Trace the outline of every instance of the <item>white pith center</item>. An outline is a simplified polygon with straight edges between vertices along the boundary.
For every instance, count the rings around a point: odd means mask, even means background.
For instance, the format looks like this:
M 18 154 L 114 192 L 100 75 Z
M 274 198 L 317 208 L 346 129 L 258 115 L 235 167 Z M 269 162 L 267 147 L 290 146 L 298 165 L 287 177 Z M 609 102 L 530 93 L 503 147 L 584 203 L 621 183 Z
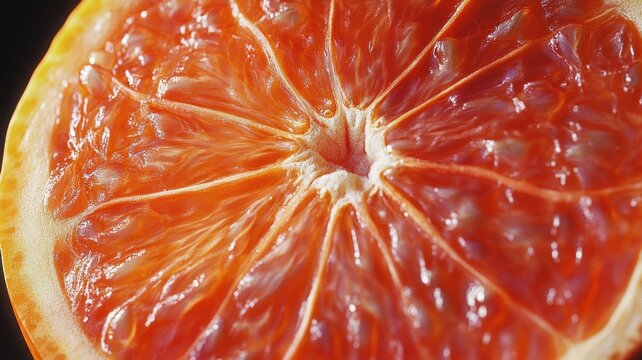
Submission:
M 336 200 L 358 200 L 365 191 L 371 189 L 373 185 L 378 183 L 381 172 L 384 168 L 392 164 L 391 157 L 386 151 L 381 130 L 374 127 L 371 112 L 351 107 L 340 107 L 332 118 L 325 119 L 321 122 L 311 124 L 310 131 L 306 134 L 301 143 L 304 149 L 303 159 L 296 161 L 297 166 L 304 176 L 309 179 L 313 188 L 330 192 Z
M 318 131 L 313 134 L 313 138 L 310 144 L 311 148 L 324 158 L 328 163 L 353 174 L 361 176 L 367 176 L 370 169 L 370 160 L 365 147 L 365 130 L 367 114 L 360 110 L 354 109 L 346 109 L 338 112 L 338 116 L 333 117 L 327 124 L 326 128 L 317 127 Z

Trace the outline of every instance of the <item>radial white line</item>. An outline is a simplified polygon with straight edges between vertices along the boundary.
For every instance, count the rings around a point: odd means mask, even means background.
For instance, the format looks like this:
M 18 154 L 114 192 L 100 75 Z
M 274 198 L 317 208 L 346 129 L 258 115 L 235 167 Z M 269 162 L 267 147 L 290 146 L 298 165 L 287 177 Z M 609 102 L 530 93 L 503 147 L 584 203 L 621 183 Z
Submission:
M 567 192 L 544 188 L 530 184 L 525 181 L 514 179 L 491 170 L 469 165 L 447 164 L 441 164 L 425 160 L 400 156 L 395 156 L 399 161 L 400 166 L 404 167 L 429 169 L 458 174 L 485 179 L 496 182 L 508 188 L 550 201 L 557 202 L 571 202 L 576 201 L 583 197 L 589 196 L 602 196 L 636 190 L 642 190 L 642 182 L 638 182 L 599 189 L 579 191 L 567 191 Z
M 358 204 L 352 203 L 357 213 L 367 225 L 367 228 L 375 239 L 378 246 L 384 257 L 384 260 L 394 282 L 398 289 L 401 290 L 403 286 L 393 260 L 393 256 L 387 247 L 379 230 L 376 226 L 371 216 L 363 204 Z
M 280 169 L 285 170 L 285 166 L 288 162 L 288 159 L 266 167 L 227 176 L 214 180 L 198 184 L 186 186 L 174 189 L 160 191 L 144 194 L 127 196 L 113 199 L 87 209 L 81 213 L 68 220 L 67 223 L 74 224 L 78 219 L 82 219 L 92 213 L 110 206 L 126 203 L 140 202 L 159 199 L 178 195 L 204 191 L 220 186 L 225 185 L 244 180 L 255 178 L 275 170 Z
M 409 322 L 412 323 L 412 320 L 405 309 L 408 308 L 407 299 L 401 295 L 404 287 L 399 275 L 396 265 L 394 263 L 393 256 L 385 242 L 381 233 L 375 224 L 370 214 L 363 204 L 353 204 L 353 205 L 357 211 L 357 214 L 361 215 L 363 220 L 366 224 L 372 235 L 375 239 L 378 247 L 383 255 L 385 263 L 393 281 L 397 293 L 402 297 L 401 302 L 406 307 L 401 310 L 404 314 Z M 420 358 L 427 358 L 429 357 L 424 348 L 417 338 L 415 332 L 411 332 L 411 335 L 416 346 L 421 355 Z
M 524 52 L 551 39 L 554 36 L 562 32 L 575 24 L 567 25 L 556 31 L 524 44 L 490 63 L 485 65 L 464 77 L 458 80 L 454 83 L 415 107 L 404 113 L 386 125 L 383 129 L 386 133 L 403 122 L 420 112 L 424 110 L 429 106 L 442 99 L 447 95 L 477 78 L 515 58 Z M 585 22 L 588 23 L 612 13 L 615 10 L 611 8 Z
M 208 330 L 215 328 L 217 319 L 219 318 L 232 297 L 241 280 L 251 271 L 252 266 L 265 252 L 279 235 L 279 231 L 283 229 L 284 225 L 291 219 L 294 213 L 310 193 L 309 184 L 299 184 L 299 189 L 287 202 L 279 213 L 275 216 L 275 220 L 265 235 L 258 242 L 250 257 L 238 273 L 237 277 L 226 293 L 216 312 L 201 335 L 193 341 L 186 351 L 186 357 L 193 358 L 189 354 L 198 349 L 200 343 L 206 340 L 208 334 Z
M 344 106 L 347 98 L 342 88 L 340 79 L 339 79 L 336 67 L 336 62 L 334 58 L 334 53 L 332 49 L 332 34 L 334 26 L 335 0 L 330 0 L 328 19 L 324 43 L 324 57 L 325 65 L 330 75 L 331 85 L 337 108 L 337 113 L 339 113 L 341 108 Z
M 401 209 L 407 212 L 414 223 L 418 225 L 423 232 L 454 262 L 460 266 L 486 287 L 496 293 L 537 326 L 554 337 L 561 340 L 566 345 L 570 344 L 570 339 L 565 335 L 556 330 L 542 318 L 517 302 L 497 284 L 469 264 L 460 256 L 456 252 L 439 233 L 424 215 L 401 195 L 387 185 L 384 185 L 382 189 L 384 193 L 397 203 Z
M 300 138 L 300 135 L 294 134 L 241 117 L 220 111 L 206 108 L 196 105 L 180 102 L 162 99 L 141 93 L 127 86 L 116 79 L 112 77 L 112 82 L 122 91 L 131 98 L 139 102 L 146 103 L 150 103 L 160 108 L 173 111 L 185 112 L 199 115 L 205 118 L 213 118 L 222 122 L 244 127 L 252 128 L 267 132 L 273 135 L 294 141 Z
M 319 120 L 319 116 L 313 108 L 298 91 L 286 75 L 281 64 L 278 60 L 272 46 L 263 32 L 243 14 L 235 0 L 229 0 L 229 2 L 232 12 L 233 17 L 236 18 L 240 26 L 250 31 L 259 43 L 265 54 L 272 69 L 283 83 L 298 104 L 308 114 L 312 115 L 314 120 Z
M 445 24 L 415 58 L 408 67 L 391 82 L 372 102 L 368 107 L 368 110 L 372 110 L 402 81 L 407 77 L 424 58 L 440 39 L 446 33 L 459 17 L 468 4 L 472 2 L 471 0 L 463 0 Z
M 516 191 L 554 202 L 571 202 L 576 201 L 585 196 L 607 195 L 620 192 L 637 189 L 642 189 L 642 184 L 638 183 L 596 190 L 580 191 L 561 191 L 539 187 L 524 181 L 511 178 L 493 171 L 475 166 L 454 164 L 442 164 L 420 159 L 398 156 L 400 167 L 434 170 L 489 180 Z
M 305 302 L 305 309 L 297 328 L 292 342 L 284 355 L 284 359 L 293 359 L 309 327 L 314 309 L 319 295 L 320 287 L 328 260 L 332 243 L 332 238 L 337 225 L 338 215 L 345 207 L 345 203 L 341 206 L 334 205 L 329 215 L 330 221 L 326 228 L 325 236 L 322 243 L 321 252 L 313 278 L 310 292 Z
M 497 67 L 511 60 L 532 47 L 540 42 L 537 41 L 522 45 L 514 50 L 490 63 L 480 68 L 468 75 L 458 80 L 454 83 L 415 107 L 404 113 L 388 124 L 383 128 L 386 133 L 401 123 L 427 108 L 429 106 L 442 99 L 449 94 L 461 87 L 483 75 Z

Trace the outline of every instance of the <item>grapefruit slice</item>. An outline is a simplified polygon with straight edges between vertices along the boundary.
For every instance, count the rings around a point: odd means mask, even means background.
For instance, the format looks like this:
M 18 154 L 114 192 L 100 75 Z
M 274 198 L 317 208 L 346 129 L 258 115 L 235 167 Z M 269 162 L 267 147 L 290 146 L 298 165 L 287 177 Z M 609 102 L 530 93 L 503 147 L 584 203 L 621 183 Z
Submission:
M 404 2 L 202 0 L 121 1 L 85 0 L 72 14 L 36 72 L 10 123 L 0 185 L 3 266 L 12 303 L 31 350 L 37 358 L 512 358 L 516 359 L 625 357 L 642 344 L 642 87 L 642 7 L 638 1 L 523 0 Z

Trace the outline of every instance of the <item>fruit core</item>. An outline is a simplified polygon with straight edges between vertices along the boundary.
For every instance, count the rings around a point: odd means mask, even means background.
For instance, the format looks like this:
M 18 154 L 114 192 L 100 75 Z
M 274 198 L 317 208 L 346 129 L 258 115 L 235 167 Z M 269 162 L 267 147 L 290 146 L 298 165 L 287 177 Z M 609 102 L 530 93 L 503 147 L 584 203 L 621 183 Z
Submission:
M 363 177 L 368 177 L 373 162 L 376 156 L 372 150 L 373 146 L 367 146 L 368 142 L 372 143 L 371 131 L 367 131 L 366 128 L 370 129 L 370 117 L 367 112 L 354 108 L 345 108 L 332 118 L 320 120 L 314 124 L 314 128 L 306 140 L 306 147 L 324 160 L 328 166 L 336 171 L 343 171 Z

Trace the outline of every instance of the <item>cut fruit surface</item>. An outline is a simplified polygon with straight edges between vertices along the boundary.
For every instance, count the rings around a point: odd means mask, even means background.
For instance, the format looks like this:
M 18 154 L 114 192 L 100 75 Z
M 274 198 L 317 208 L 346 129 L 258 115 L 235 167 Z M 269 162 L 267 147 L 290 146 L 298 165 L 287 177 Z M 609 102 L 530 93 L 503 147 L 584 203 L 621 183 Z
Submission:
M 39 357 L 96 358 L 500 358 L 515 359 L 623 357 L 642 345 L 642 56 L 642 6 L 636 1 L 561 0 L 348 1 L 143 0 L 133 1 L 84 0 L 70 18 L 35 74 L 11 122 L 0 185 L 3 264 L 13 305 L 33 354 Z

